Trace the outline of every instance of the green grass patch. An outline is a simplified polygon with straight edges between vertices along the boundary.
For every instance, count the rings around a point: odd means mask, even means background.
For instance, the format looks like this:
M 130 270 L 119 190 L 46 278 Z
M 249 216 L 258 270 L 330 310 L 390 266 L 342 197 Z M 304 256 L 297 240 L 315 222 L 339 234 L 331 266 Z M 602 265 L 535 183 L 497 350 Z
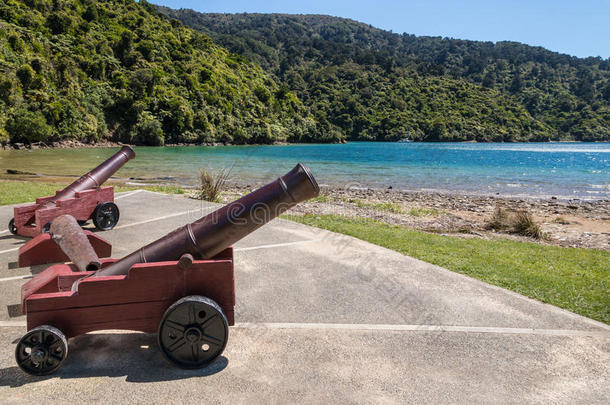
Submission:
M 433 208 L 413 207 L 415 208 L 411 208 L 408 212 L 409 215 L 418 217 L 431 216 L 438 216 L 442 214 L 443 212 L 437 209 Z
M 438 216 L 444 213 L 443 211 L 433 208 L 414 207 L 406 211 L 398 204 L 390 202 L 372 203 L 358 199 L 351 198 L 349 199 L 344 198 L 343 201 L 349 203 L 355 204 L 358 208 L 370 208 L 379 211 L 401 214 L 407 214 L 411 216 L 421 217 L 428 216 Z
M 352 198 L 348 199 L 344 198 L 343 201 L 349 203 L 355 204 L 359 208 L 371 208 L 376 210 L 381 211 L 396 213 L 404 213 L 404 212 L 400 205 L 393 203 L 389 202 L 377 203 L 371 203 L 358 199 L 354 199 Z
M 140 189 L 157 192 L 169 194 L 184 194 L 187 192 L 183 188 L 173 185 L 156 185 L 152 186 L 115 186 L 115 191 L 118 192 L 128 191 Z
M 310 199 L 309 202 L 314 202 L 325 203 L 329 201 L 328 196 L 323 194 L 321 194 L 316 197 Z
M 383 203 L 378 203 L 370 204 L 371 208 L 381 211 L 396 213 L 402 213 L 404 212 L 400 205 L 393 203 L 389 202 L 385 202 Z
M 23 181 L 0 181 L 0 205 L 17 204 L 27 202 L 33 202 L 38 197 L 54 195 L 56 191 L 66 188 L 67 184 L 57 183 L 47 183 Z
M 56 191 L 61 190 L 67 186 L 70 182 L 62 183 L 51 183 L 32 181 L 18 181 L 4 180 L 0 182 L 0 205 L 5 205 L 32 202 L 38 197 L 54 195 Z M 140 189 L 171 194 L 184 194 L 185 190 L 180 187 L 171 185 L 145 186 L 130 186 L 114 185 L 116 192 L 130 191 Z
M 590 249 L 566 248 L 506 240 L 464 239 L 415 231 L 401 226 L 392 226 L 372 220 L 329 215 L 325 216 L 308 215 L 302 216 L 289 216 L 291 220 L 352 236 L 443 267 L 516 292 L 527 296 L 606 323 L 610 323 L 610 252 Z

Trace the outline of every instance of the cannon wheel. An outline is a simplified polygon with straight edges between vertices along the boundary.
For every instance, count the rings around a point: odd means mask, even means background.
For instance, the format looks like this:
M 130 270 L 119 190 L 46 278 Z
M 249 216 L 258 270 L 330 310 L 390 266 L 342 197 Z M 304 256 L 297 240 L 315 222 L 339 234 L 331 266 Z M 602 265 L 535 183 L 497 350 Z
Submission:
M 88 223 L 88 220 L 77 220 L 77 223 L 81 226 L 82 226 Z
M 206 297 L 194 295 L 182 298 L 170 306 L 166 311 L 160 323 L 158 334 L 158 342 L 165 357 L 173 363 L 183 368 L 199 368 L 211 362 L 223 352 L 228 340 L 228 322 L 220 306 L 214 301 Z
M 16 227 L 14 222 L 15 222 L 13 217 L 9 222 L 8 228 L 11 234 L 12 233 L 13 235 L 17 235 L 17 227 Z
M 66 358 L 68 353 L 68 344 L 65 335 L 58 329 L 52 326 L 46 325 L 42 325 L 31 330 L 22 337 L 19 341 L 16 348 L 15 355 L 16 361 L 19 367 L 28 374 L 39 376 L 50 374 L 58 370 Z
M 95 210 L 92 218 L 93 222 L 97 229 L 104 231 L 112 229 L 118 223 L 119 219 L 119 210 L 116 204 L 109 202 L 103 202 L 98 205 Z

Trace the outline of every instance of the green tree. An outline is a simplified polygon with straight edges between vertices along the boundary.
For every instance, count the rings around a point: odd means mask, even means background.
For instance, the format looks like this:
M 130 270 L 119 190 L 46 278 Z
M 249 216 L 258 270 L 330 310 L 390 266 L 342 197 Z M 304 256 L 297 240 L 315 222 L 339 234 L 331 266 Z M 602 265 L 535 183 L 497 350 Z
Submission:
M 44 141 L 51 137 L 53 130 L 51 126 L 47 124 L 46 120 L 43 114 L 39 112 L 34 112 L 21 109 L 15 112 L 9 119 L 6 124 L 6 129 L 11 139 L 28 142 Z
M 137 122 L 132 131 L 131 138 L 131 142 L 137 144 L 141 144 L 155 146 L 162 146 L 164 143 L 164 135 L 161 124 L 150 112 L 144 111 L 139 117 Z

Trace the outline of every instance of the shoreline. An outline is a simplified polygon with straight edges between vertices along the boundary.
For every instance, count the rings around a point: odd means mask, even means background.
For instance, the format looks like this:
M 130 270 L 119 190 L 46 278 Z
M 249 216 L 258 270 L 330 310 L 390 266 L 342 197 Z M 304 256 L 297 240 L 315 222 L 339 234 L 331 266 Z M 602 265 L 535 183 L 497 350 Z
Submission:
M 554 195 L 508 194 L 477 192 L 462 190 L 438 189 L 412 189 L 389 186 L 384 188 L 375 186 L 368 186 L 354 187 L 353 182 L 347 185 L 327 183 L 319 183 L 320 189 L 339 190 L 350 190 L 356 193 L 361 192 L 386 193 L 391 195 L 404 194 L 409 195 L 413 194 L 436 195 L 446 198 L 459 197 L 467 197 L 483 199 L 518 200 L 537 202 L 554 202 L 571 204 L 590 203 L 597 203 L 610 204 L 610 191 L 603 197 L 594 197 Z M 171 177 L 133 177 L 127 178 L 111 177 L 109 181 L 118 184 L 136 187 L 141 186 L 176 186 L 188 190 L 195 190 L 197 186 L 186 183 L 180 183 Z M 71 176 L 48 174 L 39 174 L 13 169 L 5 169 L 5 173 L 0 173 L 0 180 L 19 181 L 64 181 L 68 182 L 80 176 Z M 256 180 L 241 180 L 229 179 L 225 186 L 230 190 L 238 190 L 259 187 L 265 185 L 266 181 Z
M 332 188 L 323 188 L 321 202 L 310 202 L 297 207 L 295 211 L 304 214 L 334 214 L 370 218 L 392 225 L 399 225 L 423 231 L 461 237 L 478 237 L 487 239 L 504 238 L 570 247 L 578 247 L 610 250 L 610 200 L 595 201 L 563 202 L 558 200 L 511 198 L 496 196 L 485 197 L 461 194 L 446 194 L 419 192 L 400 192 L 394 193 L 374 190 L 352 191 L 339 190 Z M 545 236 L 541 239 L 535 239 L 501 231 L 488 230 L 488 225 L 497 206 L 510 213 L 529 212 Z
M 487 239 L 501 238 L 560 246 L 610 250 L 610 199 L 590 201 L 575 199 L 565 201 L 549 198 L 530 198 L 499 196 L 483 196 L 461 193 L 394 190 L 384 190 L 368 188 L 355 190 L 321 184 L 319 197 L 298 205 L 290 211 L 287 215 L 335 215 L 373 219 L 391 225 L 399 225 L 421 231 L 465 238 L 477 237 Z M 496 231 L 489 229 L 488 225 L 497 206 L 509 213 L 526 212 L 530 213 L 544 235 L 540 240 L 519 235 L 505 231 Z M 221 198 L 222 203 L 227 203 L 256 189 L 260 185 L 230 183 Z
M 19 142 L 13 143 L 0 143 L 0 150 L 21 150 L 83 148 L 95 148 L 118 147 L 125 145 L 136 147 L 178 147 L 217 146 L 255 146 L 286 145 L 330 144 L 341 144 L 365 142 L 387 142 L 399 144 L 406 143 L 430 144 L 441 143 L 449 143 L 462 144 L 466 143 L 489 144 L 516 144 L 520 143 L 531 144 L 551 144 L 574 143 L 578 144 L 589 143 L 599 144 L 600 143 L 610 143 L 610 140 L 588 141 L 566 140 L 537 141 L 501 142 L 480 142 L 475 140 L 465 141 L 447 141 L 439 142 L 419 141 L 403 142 L 399 141 L 355 140 L 344 140 L 340 142 L 331 142 L 327 143 L 323 142 L 300 142 L 278 141 L 271 143 L 259 143 L 237 144 L 222 142 L 189 143 L 166 144 L 157 146 L 149 145 L 140 145 L 108 140 L 93 143 L 89 143 L 78 140 L 61 140 L 48 143 L 42 142 L 36 142 L 28 144 Z
M 363 188 L 358 189 L 322 184 L 320 196 L 299 205 L 290 211 L 287 215 L 335 215 L 373 219 L 391 225 L 398 225 L 421 231 L 464 238 L 479 238 L 490 239 L 501 238 L 560 246 L 610 250 L 610 199 L 595 200 L 521 197 L 498 195 L 479 195 L 449 191 L 433 191 Z M 490 230 L 487 226 L 497 206 L 510 213 L 529 212 L 545 236 L 541 239 L 535 239 L 506 232 Z M 186 187 L 170 181 L 146 181 L 112 177 L 106 184 L 116 186 L 126 186 L 136 188 L 150 186 L 168 186 L 183 189 L 188 197 L 196 199 L 197 189 L 193 187 Z M 264 182 L 230 181 L 220 196 L 220 202 L 228 203 L 262 186 Z M 18 174 L 4 174 L 0 175 L 0 181 L 13 181 L 49 183 L 69 183 L 77 177 Z

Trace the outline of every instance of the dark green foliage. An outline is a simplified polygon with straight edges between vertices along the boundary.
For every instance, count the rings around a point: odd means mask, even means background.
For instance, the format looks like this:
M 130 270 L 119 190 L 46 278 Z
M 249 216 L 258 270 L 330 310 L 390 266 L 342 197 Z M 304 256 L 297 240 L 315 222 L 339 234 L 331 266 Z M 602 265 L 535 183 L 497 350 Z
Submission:
M 142 144 L 221 142 L 243 143 L 304 142 L 337 142 L 347 138 L 355 140 L 394 140 L 406 137 L 428 141 L 610 140 L 610 61 L 597 58 L 581 59 L 515 43 L 489 43 L 393 34 L 350 20 L 321 16 L 253 15 L 205 15 L 186 10 L 162 10 L 176 19 L 159 15 L 155 6 L 140 0 L 4 0 L 0 7 L 0 142 L 14 142 L 74 138 L 92 142 L 103 138 Z M 205 32 L 200 33 L 183 26 L 179 20 Z M 208 35 L 231 51 L 216 45 Z
M 86 8 L 85 12 L 83 13 L 83 17 L 86 21 L 90 22 L 97 19 L 99 15 L 98 16 L 97 8 L 95 4 L 89 4 Z
M 71 17 L 67 14 L 60 12 L 52 12 L 46 19 L 46 25 L 50 30 L 52 35 L 67 34 L 71 29 L 72 25 L 72 21 Z
M 32 142 L 43 141 L 49 137 L 52 132 L 52 128 L 48 125 L 44 116 L 42 113 L 19 109 L 7 120 L 6 129 L 11 139 L 23 142 Z
M 240 143 L 323 139 L 322 128 L 294 94 L 283 88 L 257 65 L 214 44 L 209 37 L 158 14 L 151 4 L 129 0 L 4 0 L 0 7 L 0 141 L 22 142 L 53 141 L 70 138 L 93 142 L 103 138 L 140 144 L 161 145 L 165 143 L 226 141 Z
M 347 19 L 316 15 L 245 14 L 202 14 L 189 10 L 172 10 L 160 7 L 160 11 L 206 33 L 228 49 L 260 64 L 285 84 L 319 117 L 352 139 L 394 139 L 407 135 L 418 140 L 569 140 L 610 140 L 610 59 L 573 57 L 513 42 L 477 42 L 435 37 L 418 37 L 406 34 L 398 35 Z
M 34 70 L 28 65 L 23 65 L 17 70 L 16 75 L 20 82 L 21 82 L 23 89 L 27 89 L 31 82 L 33 78 L 34 74 Z
M 266 104 L 270 100 L 271 96 L 271 95 L 268 91 L 268 90 L 263 87 L 257 87 L 253 90 L 258 99 L 262 102 Z
M 161 124 L 150 112 L 144 111 L 140 116 L 133 130 L 131 138 L 131 142 L 135 144 L 142 144 L 160 146 L 164 144 L 164 136 Z

